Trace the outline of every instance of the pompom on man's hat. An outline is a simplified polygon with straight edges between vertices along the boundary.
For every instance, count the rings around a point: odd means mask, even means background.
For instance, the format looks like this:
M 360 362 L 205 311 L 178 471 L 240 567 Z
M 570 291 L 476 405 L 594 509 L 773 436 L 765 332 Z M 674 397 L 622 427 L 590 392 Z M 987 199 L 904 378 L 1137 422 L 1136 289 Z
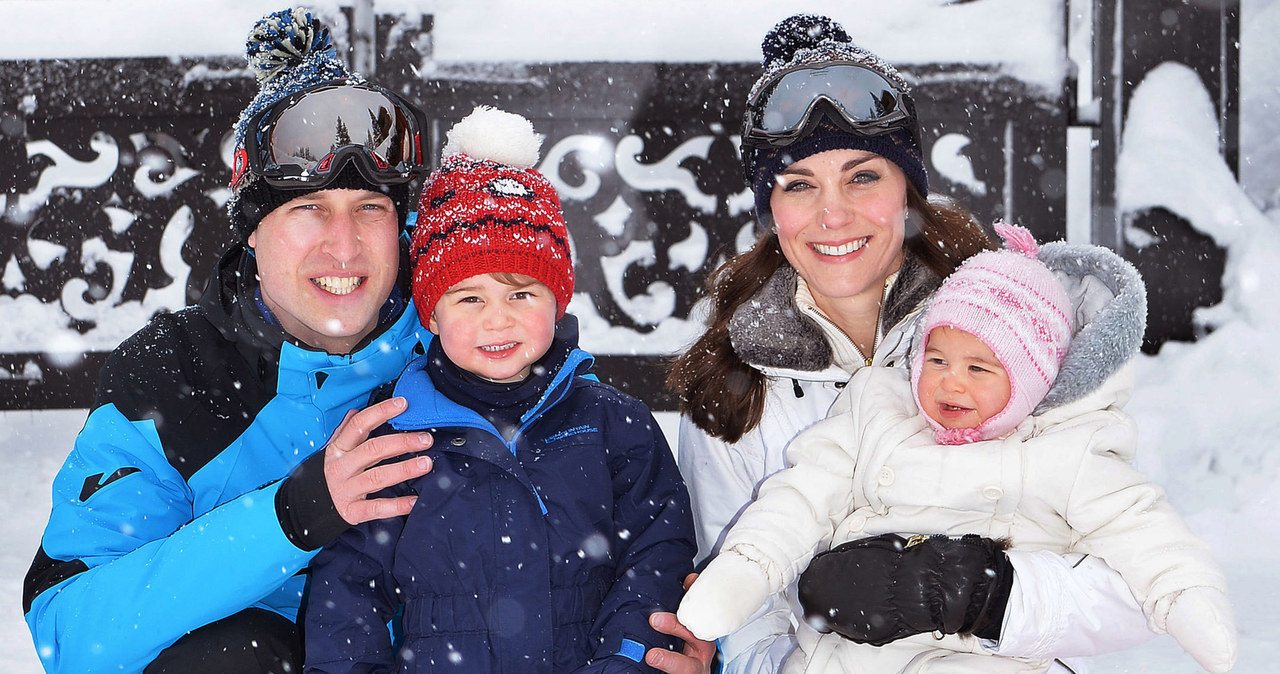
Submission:
M 574 289 L 574 272 L 567 228 L 558 196 L 550 182 L 535 170 L 543 137 L 535 132 L 531 122 L 520 115 L 480 105 L 448 132 L 441 166 L 429 179 L 421 195 L 412 242 L 414 265 L 412 285 L 414 299 L 424 326 L 442 295 L 456 283 L 476 275 L 491 273 L 512 273 L 530 276 L 549 287 L 557 300 L 557 319 L 563 316 Z
M 946 278 L 924 307 L 913 351 L 911 379 L 913 394 L 920 404 L 918 388 L 929 333 L 940 326 L 952 327 L 974 335 L 990 348 L 1006 371 L 1011 385 L 1011 397 L 1005 408 L 974 429 L 947 430 L 930 418 L 937 440 L 945 445 L 997 438 L 1009 432 L 1032 412 L 1053 386 L 1073 335 L 1074 311 L 1068 292 L 1054 274 L 1036 258 L 1039 248 L 1028 229 L 998 222 L 994 229 L 1005 239 L 1006 249 L 975 254 Z
M 744 142 L 741 149 L 746 176 L 754 191 L 758 215 L 763 219 L 770 216 L 769 199 L 778 174 L 789 165 L 815 154 L 834 149 L 852 149 L 868 151 L 884 157 L 898 166 L 923 197 L 929 194 L 929 185 L 922 150 L 918 145 L 919 124 L 910 103 L 912 132 L 902 128 L 884 135 L 865 135 L 826 125 L 785 147 L 765 149 L 755 148 Z M 874 71 L 909 100 L 910 86 L 895 68 L 878 56 L 856 45 L 842 26 L 826 16 L 802 13 L 784 19 L 766 34 L 762 43 L 764 72 L 752 87 L 748 100 L 754 100 L 763 88 L 771 84 L 785 71 L 801 66 L 849 62 Z M 755 111 L 749 109 L 746 113 L 743 137 Z
M 233 128 L 236 149 L 243 149 L 249 121 L 258 113 L 287 97 L 319 85 L 341 81 L 351 84 L 368 84 L 367 80 L 347 68 L 338 57 L 329 29 L 307 9 L 293 8 L 278 11 L 263 17 L 252 28 L 246 42 L 246 59 L 257 80 L 259 92 L 242 112 Z M 228 217 L 241 239 L 247 238 L 263 218 L 276 208 L 292 199 L 326 189 L 360 189 L 387 193 L 395 204 L 399 218 L 403 222 L 410 204 L 409 185 L 377 186 L 365 179 L 353 165 L 349 164 L 323 187 L 307 186 L 291 189 L 273 187 L 250 172 L 233 189 L 233 193 L 227 204 Z

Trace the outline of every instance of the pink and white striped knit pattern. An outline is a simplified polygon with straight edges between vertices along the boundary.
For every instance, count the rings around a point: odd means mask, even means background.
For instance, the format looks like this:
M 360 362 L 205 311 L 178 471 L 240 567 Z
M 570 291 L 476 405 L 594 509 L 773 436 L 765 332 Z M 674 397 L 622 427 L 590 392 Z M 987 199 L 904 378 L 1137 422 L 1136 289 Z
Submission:
M 948 326 L 973 334 L 992 350 L 1006 370 L 1011 382 L 1011 399 L 1004 409 L 977 428 L 983 440 L 1005 435 L 1028 416 L 1053 385 L 1073 333 L 1073 306 L 1066 290 L 1049 269 L 1036 258 L 1038 248 L 1029 232 L 1023 228 L 1001 223 L 995 229 L 1006 239 L 1007 249 L 974 255 L 944 281 L 929 302 L 921 326 L 925 340 L 934 328 Z M 924 348 L 924 344 L 913 357 L 912 386 L 917 386 Z

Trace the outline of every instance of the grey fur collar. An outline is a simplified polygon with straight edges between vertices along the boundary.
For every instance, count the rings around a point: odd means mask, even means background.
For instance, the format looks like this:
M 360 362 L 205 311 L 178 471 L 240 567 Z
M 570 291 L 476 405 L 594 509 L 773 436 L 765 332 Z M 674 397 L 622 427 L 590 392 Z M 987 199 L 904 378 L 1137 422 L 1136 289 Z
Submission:
M 783 265 L 754 297 L 736 310 L 729 323 L 730 339 L 736 354 L 753 367 L 768 367 L 807 371 L 820 371 L 832 365 L 831 349 L 821 330 L 812 320 L 798 312 L 794 302 L 798 272 L 789 265 Z M 902 320 L 937 288 L 942 280 L 912 255 L 906 254 L 897 279 L 890 291 L 884 310 L 883 328 L 887 331 Z
M 1065 285 L 1075 307 L 1076 333 L 1069 346 L 1055 383 L 1033 414 L 1038 414 L 1077 400 L 1094 391 L 1139 352 L 1146 327 L 1147 301 L 1145 283 L 1134 266 L 1109 249 L 1098 246 L 1084 246 L 1053 242 L 1041 247 L 1038 257 Z

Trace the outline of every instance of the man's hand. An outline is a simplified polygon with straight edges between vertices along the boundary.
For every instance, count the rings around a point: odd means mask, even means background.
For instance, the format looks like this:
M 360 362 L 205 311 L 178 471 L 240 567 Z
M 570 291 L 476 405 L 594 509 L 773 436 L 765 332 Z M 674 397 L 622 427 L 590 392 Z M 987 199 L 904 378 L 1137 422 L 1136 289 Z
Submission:
M 716 651 L 715 643 L 697 639 L 692 633 L 679 622 L 674 613 L 659 612 L 651 615 L 649 620 L 650 624 L 656 631 L 682 639 L 685 645 L 680 653 L 660 648 L 649 649 L 644 659 L 648 665 L 667 674 L 710 674 L 711 664 Z M 691 574 L 683 581 L 686 591 L 693 583 L 699 574 Z
M 407 401 L 400 397 L 394 397 L 358 411 L 350 411 L 336 430 L 325 449 L 324 470 L 331 497 L 338 514 L 349 524 L 408 514 L 416 500 L 414 496 L 367 499 L 369 494 L 428 473 L 432 465 L 430 457 L 420 456 L 393 463 L 377 465 L 387 459 L 427 449 L 432 445 L 432 436 L 425 432 L 404 432 L 368 439 L 369 433 L 407 408 Z

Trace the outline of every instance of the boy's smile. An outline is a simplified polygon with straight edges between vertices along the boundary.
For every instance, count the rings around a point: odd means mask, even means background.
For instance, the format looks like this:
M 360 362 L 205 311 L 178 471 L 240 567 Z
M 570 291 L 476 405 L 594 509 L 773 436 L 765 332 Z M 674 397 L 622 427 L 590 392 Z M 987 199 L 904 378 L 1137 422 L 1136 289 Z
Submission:
M 458 366 L 476 375 L 495 382 L 508 383 L 521 381 L 529 375 L 532 364 L 545 355 L 554 337 L 557 309 L 556 300 L 549 287 L 528 276 L 513 275 L 480 274 L 458 282 L 444 293 L 432 312 L 427 327 L 438 336 L 445 354 Z

